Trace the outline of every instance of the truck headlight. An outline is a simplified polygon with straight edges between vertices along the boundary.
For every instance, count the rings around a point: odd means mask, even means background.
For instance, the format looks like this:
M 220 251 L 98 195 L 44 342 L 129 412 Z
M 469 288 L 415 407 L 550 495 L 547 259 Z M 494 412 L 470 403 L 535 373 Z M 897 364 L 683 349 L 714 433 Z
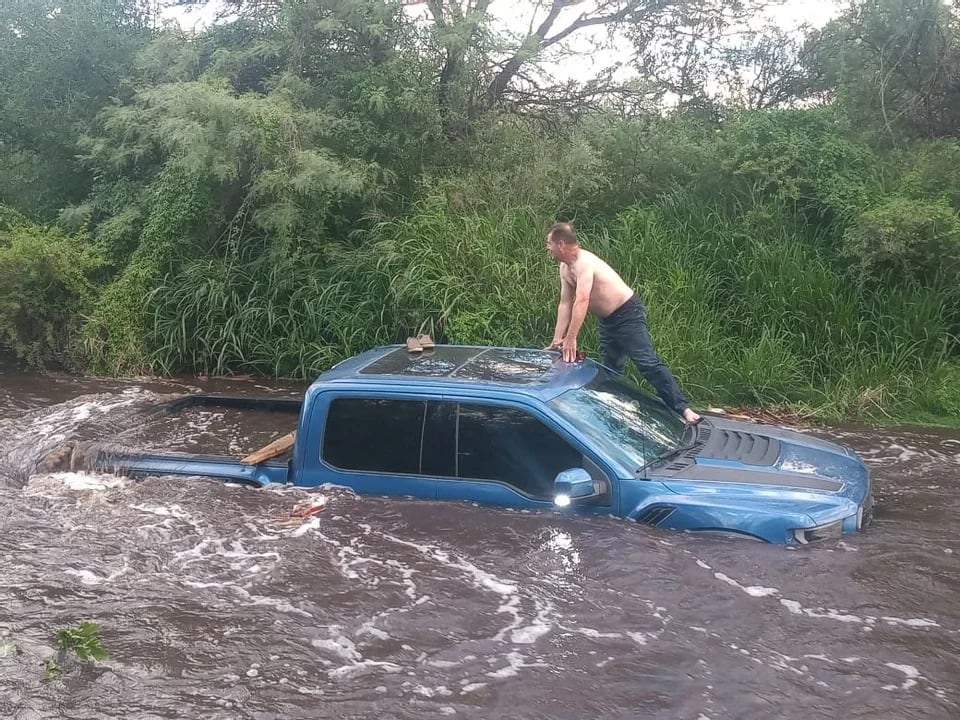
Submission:
M 843 519 L 835 521 L 811 528 L 799 528 L 792 531 L 793 537 L 799 544 L 807 544 L 833 538 L 841 538 L 843 527 Z

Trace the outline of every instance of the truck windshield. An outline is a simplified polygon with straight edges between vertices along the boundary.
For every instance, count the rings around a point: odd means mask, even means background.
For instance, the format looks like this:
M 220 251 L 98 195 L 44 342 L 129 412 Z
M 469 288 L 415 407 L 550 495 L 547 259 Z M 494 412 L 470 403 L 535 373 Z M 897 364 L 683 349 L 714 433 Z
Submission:
M 549 401 L 549 405 L 610 456 L 630 470 L 636 471 L 662 455 L 676 448 L 682 443 L 685 425 L 681 419 L 658 401 L 627 381 L 602 372 L 588 384 L 566 392 Z

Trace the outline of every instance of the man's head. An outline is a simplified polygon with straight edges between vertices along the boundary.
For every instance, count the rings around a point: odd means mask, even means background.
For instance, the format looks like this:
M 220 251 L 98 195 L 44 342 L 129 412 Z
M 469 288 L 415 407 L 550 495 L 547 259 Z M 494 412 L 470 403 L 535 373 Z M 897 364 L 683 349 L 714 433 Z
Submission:
M 554 223 L 550 228 L 547 234 L 547 250 L 553 259 L 560 262 L 564 262 L 573 259 L 576 255 L 579 248 L 577 236 L 573 227 L 568 223 Z

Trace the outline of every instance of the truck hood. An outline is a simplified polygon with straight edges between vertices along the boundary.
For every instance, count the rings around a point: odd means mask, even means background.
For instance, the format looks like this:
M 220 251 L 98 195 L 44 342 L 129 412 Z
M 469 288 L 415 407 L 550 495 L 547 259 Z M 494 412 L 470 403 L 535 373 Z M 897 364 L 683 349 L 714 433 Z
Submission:
M 673 490 L 681 489 L 672 485 L 683 484 L 682 492 L 689 492 L 692 484 L 730 483 L 747 486 L 773 486 L 811 493 L 839 494 L 860 503 L 869 492 L 869 473 L 863 462 L 849 449 L 837 444 L 797 432 L 773 426 L 719 418 L 711 418 L 702 422 L 692 447 L 649 471 Z

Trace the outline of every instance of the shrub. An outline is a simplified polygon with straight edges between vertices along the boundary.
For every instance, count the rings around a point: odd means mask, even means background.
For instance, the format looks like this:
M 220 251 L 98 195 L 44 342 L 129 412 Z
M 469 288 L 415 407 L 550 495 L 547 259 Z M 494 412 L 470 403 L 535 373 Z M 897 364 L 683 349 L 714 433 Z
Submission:
M 78 364 L 73 345 L 84 315 L 94 297 L 94 288 L 89 278 L 101 264 L 101 260 L 88 248 L 86 236 L 67 235 L 60 231 L 14 219 L 7 230 L 0 224 L 0 346 L 11 352 L 20 363 L 32 369 L 39 369 L 47 366 L 74 367 Z
M 894 197 L 860 214 L 844 235 L 844 253 L 851 263 L 856 277 L 861 283 L 872 284 L 888 283 L 898 286 L 942 287 L 955 289 L 960 281 L 960 221 L 945 199 L 932 202 Z

